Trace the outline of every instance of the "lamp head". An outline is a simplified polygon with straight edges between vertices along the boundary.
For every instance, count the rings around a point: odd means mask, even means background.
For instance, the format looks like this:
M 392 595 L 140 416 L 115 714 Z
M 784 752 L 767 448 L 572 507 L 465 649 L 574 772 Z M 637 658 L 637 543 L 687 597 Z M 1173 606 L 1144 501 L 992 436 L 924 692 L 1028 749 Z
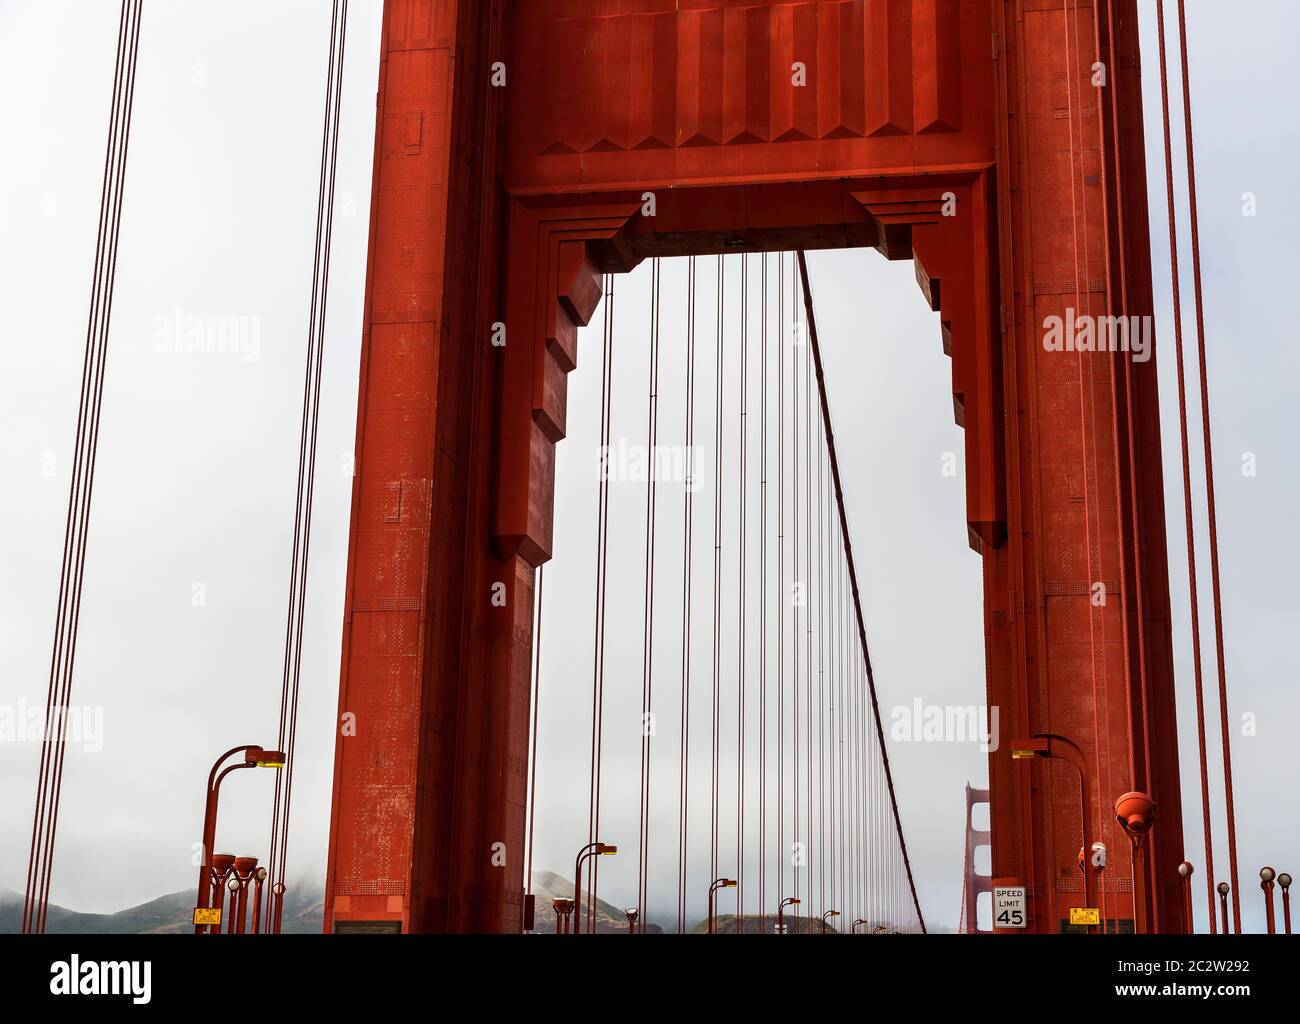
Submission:
M 1194 871 L 1193 865 L 1187 861 L 1183 861 L 1178 867 L 1179 876 L 1185 879 L 1190 878 Z
M 213 855 L 212 860 L 212 866 L 214 871 L 219 875 L 225 875 L 234 865 L 236 858 L 234 855 L 223 853 L 218 853 Z
M 1226 896 L 1230 890 L 1230 885 L 1226 882 L 1219 882 L 1216 888 L 1218 893 L 1222 896 Z
M 1259 871 L 1259 876 L 1263 884 L 1270 884 L 1276 879 L 1276 871 L 1271 866 L 1265 866 Z
M 1289 874 L 1284 872 L 1277 876 L 1277 881 L 1279 885 L 1284 891 L 1289 889 L 1292 882 L 1292 878 Z
M 1154 802 L 1147 794 L 1140 792 L 1131 792 L 1123 795 L 1116 801 L 1115 810 L 1117 821 L 1130 837 L 1137 838 L 1146 834 L 1152 827 L 1156 806 Z

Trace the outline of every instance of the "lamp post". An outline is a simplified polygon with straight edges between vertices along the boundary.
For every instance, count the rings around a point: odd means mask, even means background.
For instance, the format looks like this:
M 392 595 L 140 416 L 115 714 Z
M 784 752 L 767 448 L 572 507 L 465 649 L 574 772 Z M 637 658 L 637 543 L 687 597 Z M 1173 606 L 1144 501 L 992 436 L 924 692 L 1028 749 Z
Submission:
M 219 934 L 221 930 L 220 921 L 224 911 L 225 895 L 227 888 L 227 881 L 231 873 L 236 858 L 233 854 L 218 853 L 211 856 L 210 891 L 210 907 L 214 901 L 217 914 L 217 924 L 203 926 L 208 934 Z
M 1056 734 L 1045 733 L 1033 735 L 1030 739 L 1013 741 L 1011 753 L 1013 760 L 1031 760 L 1037 757 L 1067 760 L 1075 766 L 1080 778 L 1082 849 L 1086 851 L 1092 848 L 1090 826 L 1091 804 L 1091 787 L 1086 760 L 1081 749 L 1073 741 Z M 1086 861 L 1081 865 L 1084 875 L 1086 904 L 1090 907 L 1096 906 L 1096 873 L 1088 868 Z M 1086 926 L 1090 931 L 1092 926 Z
M 574 901 L 567 898 L 557 897 L 552 899 L 552 904 L 556 917 L 556 935 L 568 934 L 569 915 L 573 913 Z
M 1191 890 L 1191 879 L 1195 867 L 1188 861 L 1183 861 L 1178 868 L 1178 873 L 1183 880 L 1186 927 L 1188 934 L 1192 934 L 1194 930 L 1193 923 L 1193 910 Z
M 237 873 L 233 869 L 226 884 L 230 894 L 230 914 L 226 929 L 227 935 L 236 933 L 237 917 L 237 902 L 242 894 L 242 883 Z
M 1272 867 L 1266 866 L 1260 870 L 1261 888 L 1265 894 L 1267 926 L 1268 934 L 1276 934 L 1276 927 L 1273 895 L 1276 873 Z
M 718 878 L 711 883 L 708 893 L 708 934 L 715 934 L 715 894 L 719 888 L 733 888 L 737 886 L 736 879 Z
M 1220 897 L 1220 904 L 1221 918 L 1225 923 L 1224 935 L 1229 934 L 1226 927 L 1227 917 L 1227 897 L 1230 891 L 1230 885 L 1226 882 L 1220 882 L 1216 887 Z
M 1147 794 L 1135 791 L 1124 794 L 1116 801 L 1115 812 L 1117 820 L 1130 839 L 1132 846 L 1133 860 L 1135 929 L 1140 935 L 1147 932 L 1146 903 L 1146 882 L 1144 864 L 1144 847 L 1146 837 L 1152 827 L 1156 806 L 1154 802 Z
M 233 866 L 232 882 L 238 882 L 237 886 L 231 885 L 232 901 L 233 931 L 238 934 L 244 933 L 247 909 L 248 887 L 253 878 L 257 865 L 257 857 L 237 857 Z M 237 895 L 237 904 L 234 902 Z
M 639 913 L 639 908 L 635 907 L 625 908 L 625 914 L 628 920 L 629 934 L 635 934 L 637 921 Z
M 282 768 L 287 760 L 282 752 L 266 750 L 259 745 L 245 745 L 232 748 L 220 756 L 211 769 L 205 795 L 205 806 L 201 856 L 196 907 L 196 918 L 199 910 L 211 908 L 214 884 L 219 885 L 213 877 L 214 856 L 213 851 L 220 784 L 230 772 L 243 768 L 263 767 Z M 220 926 L 202 925 L 195 923 L 195 934 L 220 932 Z M 222 770 L 222 766 L 231 756 L 243 753 L 244 761 L 229 765 Z M 220 873 L 224 876 L 228 867 Z
M 825 935 L 827 931 L 827 921 L 829 917 L 839 916 L 840 912 L 837 910 L 829 910 L 824 913 L 821 918 L 822 924 L 822 934 Z
M 581 871 L 584 861 L 593 856 L 616 855 L 618 850 L 617 846 L 605 844 L 601 842 L 593 842 L 582 848 L 578 853 L 575 864 L 574 887 L 575 891 L 573 921 L 573 933 L 577 934 L 580 930 L 581 908 L 580 888 L 581 884 Z M 594 933 L 595 927 L 593 919 L 592 928 Z
M 258 867 L 254 874 L 254 904 L 253 909 L 252 932 L 256 934 L 260 933 L 262 903 L 263 897 L 263 886 L 268 874 L 266 867 Z
M 853 921 L 851 927 L 851 934 L 855 934 L 858 925 L 864 925 L 870 923 L 863 919 L 860 918 Z
M 787 906 L 799 906 L 800 900 L 792 896 L 781 901 L 778 906 L 777 929 L 778 934 L 785 934 L 784 917 L 784 908 Z
M 1284 916 L 1284 920 L 1285 934 L 1292 935 L 1289 896 L 1289 891 L 1292 881 L 1292 877 L 1287 873 L 1280 873 L 1277 878 L 1277 882 L 1282 890 L 1282 900 Z

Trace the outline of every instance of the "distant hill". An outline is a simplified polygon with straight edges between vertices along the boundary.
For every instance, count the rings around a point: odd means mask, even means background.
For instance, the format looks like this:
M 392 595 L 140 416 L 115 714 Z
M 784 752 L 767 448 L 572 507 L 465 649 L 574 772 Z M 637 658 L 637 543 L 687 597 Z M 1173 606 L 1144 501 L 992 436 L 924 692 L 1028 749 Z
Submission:
M 193 890 L 184 890 L 111 914 L 80 913 L 51 903 L 47 917 L 47 932 L 57 934 L 186 934 L 192 931 Z M 286 894 L 283 928 L 284 933 L 320 933 L 323 920 L 323 889 L 319 884 L 291 887 Z M 533 892 L 536 898 L 536 933 L 555 934 L 555 917 L 551 899 L 573 897 L 573 882 L 551 871 L 533 872 Z M 773 934 L 775 929 L 776 917 L 719 915 L 715 926 L 719 934 Z M 15 934 L 21 930 L 22 895 L 0 887 L 0 934 Z M 626 934 L 629 926 L 623 909 L 598 898 L 596 906 L 596 931 L 601 934 Z M 821 933 L 821 921 L 792 915 L 785 919 L 790 934 Z M 707 932 L 707 921 L 700 921 L 688 930 L 694 934 Z M 646 932 L 660 935 L 664 930 L 659 924 L 649 923 Z M 828 922 L 827 934 L 838 931 Z
M 574 892 L 573 882 L 553 872 L 539 870 L 532 873 L 532 891 L 535 896 L 535 932 L 541 934 L 556 934 L 556 916 L 551 904 L 554 898 L 573 898 Z M 596 934 L 609 933 L 628 933 L 628 923 L 624 910 L 597 898 L 596 905 Z M 659 925 L 651 923 L 646 926 L 646 934 L 662 933 Z M 588 901 L 584 898 L 584 908 Z
M 93 914 L 77 912 L 51 903 L 47 912 L 46 931 L 52 934 L 183 934 L 192 932 L 193 890 L 187 890 L 163 896 L 143 904 L 110 914 Z M 290 887 L 286 893 L 282 929 L 284 933 L 320 933 L 323 919 L 323 889 L 319 886 Z M 14 934 L 21 931 L 23 896 L 11 890 L 0 889 L 0 934 Z M 247 919 L 251 923 L 251 907 Z
M 715 921 L 715 934 L 775 934 L 777 919 L 775 915 L 759 916 L 748 915 L 739 918 L 734 915 L 719 915 Z M 786 915 L 784 921 L 788 934 L 822 934 L 822 924 L 820 920 Z M 707 919 L 695 925 L 690 931 L 694 934 L 708 933 L 708 924 Z M 828 921 L 825 930 L 826 934 L 837 934 L 838 930 Z

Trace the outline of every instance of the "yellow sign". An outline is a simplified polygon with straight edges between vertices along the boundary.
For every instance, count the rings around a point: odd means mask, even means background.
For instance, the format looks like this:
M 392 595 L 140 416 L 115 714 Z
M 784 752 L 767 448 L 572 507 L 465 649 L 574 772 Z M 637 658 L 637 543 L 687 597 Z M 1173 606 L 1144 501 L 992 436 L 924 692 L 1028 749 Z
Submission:
M 220 926 L 222 922 L 222 912 L 220 908 L 195 908 L 193 914 L 193 925 L 211 925 Z
M 1072 925 L 1100 925 L 1100 916 L 1099 909 L 1095 908 L 1070 908 L 1069 915 L 1069 923 Z

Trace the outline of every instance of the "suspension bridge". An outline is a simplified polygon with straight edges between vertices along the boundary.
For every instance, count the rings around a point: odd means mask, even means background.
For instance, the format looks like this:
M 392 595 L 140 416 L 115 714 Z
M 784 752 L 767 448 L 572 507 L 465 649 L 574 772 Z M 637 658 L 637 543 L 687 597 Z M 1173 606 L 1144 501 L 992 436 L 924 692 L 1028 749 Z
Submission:
M 1212 932 L 1242 931 L 1224 624 L 1185 4 L 1158 2 L 1159 52 L 1141 52 L 1135 0 L 563 0 L 385 0 L 324 917 L 326 932 L 647 932 L 654 917 L 715 932 L 876 934 L 927 930 L 910 855 L 928 837 L 907 832 L 875 679 L 863 593 L 884 584 L 860 572 L 839 455 L 864 440 L 837 434 L 807 252 L 864 246 L 911 265 L 951 363 L 952 412 L 964 432 L 966 537 L 983 570 L 986 706 L 1000 710 L 986 788 L 968 789 L 962 931 L 1190 932 L 1194 899 Z M 194 931 L 280 930 L 289 856 L 299 709 L 349 3 L 332 0 L 287 611 L 275 737 L 228 750 L 209 776 Z M 148 45 L 149 0 L 123 0 L 46 715 L 57 724 L 40 748 L 22 930 L 44 932 L 56 857 L 67 722 L 73 683 L 121 229 L 135 202 L 127 172 L 140 47 Z M 546 615 L 546 567 L 555 552 L 556 466 L 570 428 L 567 379 L 581 361 L 600 371 L 600 486 L 590 550 L 594 606 Z M 1197 736 L 1178 736 L 1159 410 L 1177 401 L 1190 588 Z M 1177 362 L 1177 397 L 1158 393 L 1151 252 L 1142 74 L 1158 67 L 1171 265 L 1175 330 L 1159 351 Z M 275 771 L 265 860 L 219 853 L 220 780 L 244 766 Z M 532 854 L 551 785 L 582 804 L 569 893 L 538 895 Z M 590 713 L 563 738 L 589 763 L 582 780 L 548 778 L 538 769 L 540 708 L 578 694 Z M 1202 847 L 1185 843 L 1178 743 L 1198 746 Z M 611 488 L 638 488 L 637 550 L 611 549 Z M 580 639 L 591 659 L 587 678 L 548 678 L 540 669 L 544 645 Z M 610 620 L 634 621 L 639 672 L 608 671 Z M 1194 519 L 1208 527 L 1212 607 L 1199 609 Z M 601 920 L 613 870 L 637 896 L 624 921 Z M 626 401 L 645 409 L 643 434 L 616 437 L 613 410 Z M 1289 932 L 1289 876 L 1265 869 L 1270 931 L 1277 883 Z M 619 302 L 620 280 L 649 274 L 649 305 Z M 633 319 L 650 344 L 631 361 L 614 359 Z M 638 707 L 634 732 L 606 716 L 615 692 Z M 636 806 L 636 828 L 609 835 L 610 808 Z M 1189 267 L 1195 322 L 1182 323 L 1180 266 Z M 1212 673 L 1200 661 L 1203 619 L 1215 638 Z M 611 579 L 632 578 L 639 599 L 610 598 Z M 611 752 L 632 751 L 638 769 L 610 771 Z M 1188 428 L 1189 405 L 1200 405 L 1201 444 Z M 1221 772 L 1223 800 L 1211 801 L 1210 766 Z M 1191 216 L 1190 253 L 1173 225 Z

